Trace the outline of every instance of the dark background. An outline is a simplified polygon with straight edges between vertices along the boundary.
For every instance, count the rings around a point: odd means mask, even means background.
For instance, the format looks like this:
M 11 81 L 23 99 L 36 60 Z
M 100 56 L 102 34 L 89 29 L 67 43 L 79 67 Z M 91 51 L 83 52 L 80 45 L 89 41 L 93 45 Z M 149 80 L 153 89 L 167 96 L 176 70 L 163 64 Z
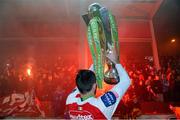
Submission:
M 155 31 L 155 35 L 157 42 L 158 47 L 159 55 L 180 55 L 180 0 L 165 0 L 160 7 L 160 8 L 157 12 L 153 19 L 154 27 Z M 171 43 L 171 39 L 176 39 L 176 41 L 175 43 Z

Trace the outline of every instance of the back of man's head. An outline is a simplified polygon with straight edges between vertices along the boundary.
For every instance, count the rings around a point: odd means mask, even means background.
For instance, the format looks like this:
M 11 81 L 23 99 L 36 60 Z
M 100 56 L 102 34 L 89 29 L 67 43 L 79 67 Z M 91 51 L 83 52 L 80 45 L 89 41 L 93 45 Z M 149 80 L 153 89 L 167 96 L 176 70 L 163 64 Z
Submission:
M 85 94 L 91 91 L 91 90 L 93 86 L 93 84 L 97 83 L 96 82 L 96 78 L 94 72 L 90 70 L 79 70 L 79 71 L 76 77 L 76 83 L 77 87 L 79 90 L 81 94 Z

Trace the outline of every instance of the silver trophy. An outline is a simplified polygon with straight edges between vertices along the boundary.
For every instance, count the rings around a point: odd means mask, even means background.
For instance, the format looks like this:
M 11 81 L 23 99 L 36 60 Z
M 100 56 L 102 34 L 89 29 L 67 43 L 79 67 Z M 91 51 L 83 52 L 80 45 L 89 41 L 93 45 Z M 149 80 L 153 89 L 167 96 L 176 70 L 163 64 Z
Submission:
M 102 80 L 109 84 L 117 84 L 120 80 L 120 76 L 119 78 L 118 73 L 115 67 L 115 63 L 119 62 L 119 45 L 117 27 L 114 16 L 112 15 L 110 11 L 107 10 L 107 8 L 103 7 L 99 4 L 98 3 L 94 3 L 90 5 L 88 9 L 88 13 L 82 16 L 84 20 L 88 27 L 88 42 L 91 53 L 93 60 L 94 69 L 96 76 L 97 80 L 98 88 L 103 88 L 102 84 Z M 113 56 L 114 59 L 108 59 Z

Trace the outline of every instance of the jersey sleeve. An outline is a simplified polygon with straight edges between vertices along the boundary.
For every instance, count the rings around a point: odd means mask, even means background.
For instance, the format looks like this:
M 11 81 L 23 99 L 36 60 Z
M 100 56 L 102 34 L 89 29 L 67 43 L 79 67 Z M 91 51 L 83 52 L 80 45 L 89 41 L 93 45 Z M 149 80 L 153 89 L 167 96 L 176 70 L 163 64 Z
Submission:
M 122 97 L 125 93 L 130 85 L 130 79 L 127 73 L 124 69 L 120 64 L 116 64 L 116 68 L 118 72 L 120 78 L 120 82 L 114 86 L 111 90 L 107 92 L 98 98 L 99 103 L 100 101 L 101 106 L 101 110 L 106 117 L 107 119 L 111 119 L 111 118 L 115 111 Z
M 74 102 L 76 98 L 76 95 L 79 94 L 79 89 L 78 91 L 77 86 L 68 96 L 66 100 L 66 105 L 70 104 Z

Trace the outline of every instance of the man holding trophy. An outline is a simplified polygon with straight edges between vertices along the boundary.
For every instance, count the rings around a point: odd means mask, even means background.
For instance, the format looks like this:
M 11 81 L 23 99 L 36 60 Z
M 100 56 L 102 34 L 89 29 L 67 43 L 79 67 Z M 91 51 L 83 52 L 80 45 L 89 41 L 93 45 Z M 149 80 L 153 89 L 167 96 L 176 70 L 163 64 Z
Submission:
M 122 97 L 127 90 L 130 84 L 130 79 L 127 73 L 123 68 L 119 62 L 119 45 L 117 28 L 114 17 L 105 7 L 101 7 L 101 5 L 97 3 L 94 3 L 89 6 L 88 10 L 88 14 L 83 15 L 83 20 L 84 19 L 88 27 L 88 42 L 91 53 L 92 54 L 93 64 L 90 68 L 90 70 L 79 70 L 79 71 L 76 77 L 76 83 L 77 87 L 68 97 L 66 101 L 67 113 L 70 119 L 111 119 Z M 103 82 L 114 86 L 109 90 L 98 97 L 95 97 L 97 88 L 103 89 Z

